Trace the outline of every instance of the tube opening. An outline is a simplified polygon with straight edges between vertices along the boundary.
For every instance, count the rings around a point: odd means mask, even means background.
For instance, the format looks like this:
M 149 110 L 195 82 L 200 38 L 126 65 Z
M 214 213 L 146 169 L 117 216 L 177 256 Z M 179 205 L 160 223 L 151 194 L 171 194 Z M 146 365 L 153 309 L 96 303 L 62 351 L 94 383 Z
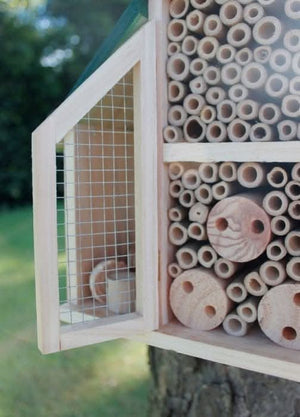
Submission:
M 282 329 L 282 337 L 287 340 L 292 340 L 296 339 L 297 335 L 297 334 L 296 330 L 292 327 L 287 326 Z
M 251 318 L 253 314 L 253 312 L 251 308 L 249 307 L 243 307 L 242 310 L 242 315 L 243 313 L 244 317 Z
M 235 333 L 239 333 L 242 329 L 242 325 L 239 319 L 237 318 L 230 318 L 228 322 L 228 326 L 231 331 Z
M 247 167 L 243 169 L 242 174 L 243 179 L 247 182 L 255 182 L 257 179 L 258 173 L 257 175 L 257 170 L 253 167 Z
M 256 234 L 260 234 L 264 232 L 265 229 L 264 224 L 262 221 L 257 219 L 258 220 L 254 220 L 251 224 L 251 231 Z
M 300 293 L 296 293 L 294 296 L 293 301 L 296 305 L 296 306 L 300 306 Z
M 260 291 L 262 288 L 261 284 L 254 278 L 251 278 L 249 284 L 249 285 L 252 289 L 252 290 L 256 291 Z
M 276 31 L 276 28 L 273 22 L 266 22 L 260 26 L 258 32 L 260 37 L 266 40 L 271 39 L 274 35 Z
M 216 314 L 216 310 L 214 306 L 209 305 L 207 306 L 206 306 L 204 310 L 206 315 L 210 318 L 214 317 Z
M 187 132 L 188 136 L 195 139 L 201 137 L 203 130 L 202 126 L 199 124 L 197 120 L 191 120 L 187 125 Z
M 265 272 L 266 277 L 271 281 L 275 281 L 279 279 L 277 278 L 280 278 L 280 271 L 275 266 L 271 265 L 270 265 L 266 267 Z
M 220 218 L 216 220 L 215 227 L 220 231 L 225 231 L 228 227 L 228 221 L 224 218 Z
M 194 289 L 194 285 L 190 281 L 186 281 L 184 282 L 183 282 L 182 286 L 184 291 L 188 294 L 192 293 Z
M 300 262 L 294 262 L 293 266 L 292 267 L 292 271 L 294 275 L 300 277 Z
M 300 236 L 296 235 L 292 235 L 288 241 L 288 243 L 289 245 L 293 252 L 294 251 L 299 251 L 300 247 Z

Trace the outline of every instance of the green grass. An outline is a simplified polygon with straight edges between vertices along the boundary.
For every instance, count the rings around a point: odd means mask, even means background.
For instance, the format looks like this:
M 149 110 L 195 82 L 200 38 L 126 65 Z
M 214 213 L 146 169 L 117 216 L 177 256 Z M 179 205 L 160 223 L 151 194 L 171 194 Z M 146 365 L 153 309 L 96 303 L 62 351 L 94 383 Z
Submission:
M 119 416 L 142 417 L 146 415 L 147 400 L 149 381 L 145 346 L 127 341 L 116 341 L 47 356 L 43 356 L 38 352 L 36 344 L 34 284 L 32 221 L 31 208 L 0 212 L 0 304 L 1 308 L 0 323 L 0 417 L 112 417 Z

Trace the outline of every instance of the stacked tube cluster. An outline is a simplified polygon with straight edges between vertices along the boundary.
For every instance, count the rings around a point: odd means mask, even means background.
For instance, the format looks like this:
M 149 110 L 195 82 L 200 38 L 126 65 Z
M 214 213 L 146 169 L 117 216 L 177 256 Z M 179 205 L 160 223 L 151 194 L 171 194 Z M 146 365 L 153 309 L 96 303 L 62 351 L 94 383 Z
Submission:
M 169 242 L 176 248 L 173 262 L 168 265 L 168 274 L 174 280 L 171 286 L 170 298 L 171 306 L 176 317 L 186 326 L 201 330 L 210 330 L 222 324 L 225 331 L 230 335 L 243 336 L 248 333 L 250 328 L 258 319 L 262 329 L 274 342 L 300 350 L 300 321 L 294 317 L 288 325 L 283 322 L 279 339 L 273 336 L 274 329 L 268 334 L 269 329 L 264 329 L 265 320 L 263 313 L 259 321 L 259 313 L 274 295 L 273 291 L 278 287 L 284 292 L 287 285 L 297 301 L 300 296 L 300 230 L 296 228 L 300 217 L 300 163 L 292 164 L 262 164 L 253 162 L 241 163 L 228 162 L 218 163 L 185 164 L 176 162 L 169 164 L 169 191 L 174 203 L 169 210 Z M 287 308 L 299 315 L 299 305 L 291 299 Z M 209 303 L 204 294 L 215 293 Z M 195 302 L 194 310 L 188 311 Z M 217 298 L 221 291 L 223 297 Z
M 250 141 L 259 142 L 300 140 L 300 57 L 299 0 L 258 0 L 257 2 L 245 0 L 171 0 L 169 8 L 171 19 L 168 26 L 168 52 L 167 73 L 169 78 L 168 89 L 168 98 L 170 105 L 168 113 L 168 125 L 164 130 L 164 138 L 166 142 L 173 143 L 185 141 L 193 143 L 202 142 L 241 142 Z

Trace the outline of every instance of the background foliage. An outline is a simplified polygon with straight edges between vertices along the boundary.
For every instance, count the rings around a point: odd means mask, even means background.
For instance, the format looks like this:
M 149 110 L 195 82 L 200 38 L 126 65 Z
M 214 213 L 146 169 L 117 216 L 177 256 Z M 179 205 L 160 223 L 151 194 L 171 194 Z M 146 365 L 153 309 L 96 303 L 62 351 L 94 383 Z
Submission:
M 0 42 L 1 46 L 0 63 L 0 167 L 0 205 L 13 205 L 31 202 L 31 132 L 66 96 L 81 73 L 128 4 L 130 0 L 103 0 L 99 1 L 89 0 L 49 0 L 46 5 L 40 0 L 0 0 Z

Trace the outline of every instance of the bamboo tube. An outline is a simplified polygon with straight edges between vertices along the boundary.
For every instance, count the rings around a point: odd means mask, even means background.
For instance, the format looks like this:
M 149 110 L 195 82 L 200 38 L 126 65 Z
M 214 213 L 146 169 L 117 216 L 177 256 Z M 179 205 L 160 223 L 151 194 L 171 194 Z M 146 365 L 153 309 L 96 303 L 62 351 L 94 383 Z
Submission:
M 179 19 L 179 18 L 183 18 L 187 13 L 189 9 L 190 5 L 189 4 L 189 0 L 171 0 L 169 7 L 169 12 L 171 17 Z
M 249 48 L 245 47 L 245 48 L 239 50 L 235 56 L 236 63 L 241 66 L 244 66 L 248 64 L 252 61 L 253 57 L 253 53 Z
M 180 194 L 179 198 L 179 202 L 183 207 L 188 208 L 192 207 L 195 203 L 195 199 L 194 192 L 191 190 L 185 190 Z
M 286 196 L 283 192 L 279 191 L 272 191 L 268 193 L 264 196 L 263 203 L 263 207 L 266 212 L 270 215 L 275 217 L 283 214 L 287 211 L 288 207 L 288 200 Z
M 170 277 L 175 279 L 176 278 L 180 275 L 183 271 L 177 263 L 174 262 L 168 265 L 168 273 Z
M 183 139 L 183 133 L 181 128 L 174 126 L 166 126 L 164 129 L 163 134 L 164 140 L 169 143 L 173 143 L 182 141 Z
M 168 45 L 167 50 L 168 56 L 172 56 L 173 55 L 181 52 L 181 47 L 180 43 L 176 42 L 169 42 Z
M 187 224 L 188 223 L 186 223 L 175 222 L 170 225 L 168 233 L 170 243 L 177 246 L 180 246 L 186 243 L 188 239 Z
M 199 241 L 203 241 L 207 240 L 207 235 L 205 227 L 203 225 L 196 222 L 194 222 L 190 224 L 188 228 L 188 233 L 189 237 L 195 240 Z
M 272 74 L 267 80 L 265 86 L 265 90 L 269 96 L 273 97 L 274 98 L 280 98 L 284 96 L 288 91 L 289 86 L 289 82 L 287 77 L 276 73 L 277 74 Z
M 183 270 L 191 269 L 195 267 L 196 266 L 198 262 L 197 253 L 197 248 L 196 244 L 189 243 L 191 244 L 187 244 L 179 249 L 176 253 L 176 258 L 179 265 Z
M 186 85 L 179 81 L 177 81 L 173 80 L 169 82 L 168 87 L 168 101 L 171 103 L 177 103 L 183 101 L 183 100 L 187 93 L 187 89 Z
M 300 232 L 296 230 L 292 230 L 294 231 L 289 232 L 285 239 L 285 245 L 289 254 L 293 256 L 300 256 Z
M 216 111 L 214 107 L 209 105 L 205 105 L 201 110 L 200 115 L 200 119 L 206 124 L 211 124 L 216 118 Z
M 256 297 L 252 296 L 250 297 L 249 297 L 243 302 L 239 305 L 238 305 L 236 310 L 238 315 L 247 323 L 254 323 L 257 319 L 257 314 L 259 299 Z
M 184 167 L 182 163 L 178 162 L 174 162 L 169 164 L 168 169 L 169 178 L 172 180 L 177 180 L 181 178 L 184 172 Z
M 239 84 L 234 85 L 229 88 L 228 93 L 229 99 L 237 103 L 246 99 L 248 95 L 248 90 L 244 85 L 237 83 Z
M 293 201 L 289 204 L 288 211 L 288 212 L 291 218 L 296 220 L 300 220 L 300 201 Z
M 256 188 L 261 186 L 265 184 L 266 180 L 266 176 L 264 167 L 260 164 L 255 162 L 246 162 L 248 163 L 243 163 L 239 166 L 237 174 L 238 178 L 238 181 L 243 187 L 248 188 Z
M 264 15 L 264 8 L 258 3 L 250 3 L 252 4 L 247 4 L 245 8 L 244 7 L 243 15 L 244 21 L 250 25 L 253 25 L 257 23 Z
M 178 206 L 177 207 L 173 207 L 168 210 L 168 214 L 169 220 L 175 222 L 179 222 L 186 219 L 187 215 L 187 211 L 182 207 Z
M 215 163 L 201 163 L 199 166 L 199 174 L 202 181 L 209 184 L 217 182 L 219 178 L 218 173 L 218 165 Z
M 214 66 L 208 66 L 204 71 L 203 76 L 206 83 L 210 85 L 215 85 L 219 83 L 221 79 L 221 74 L 220 69 Z
M 220 164 L 219 169 L 219 175 L 220 179 L 226 182 L 233 182 L 237 180 L 237 164 L 234 162 L 224 162 Z
M 293 180 L 293 181 L 288 182 L 286 186 L 285 187 L 285 192 L 288 197 L 292 200 L 294 201 L 296 200 L 300 200 L 300 182 L 296 181 Z
M 246 273 L 242 272 L 230 283 L 226 289 L 226 293 L 229 298 L 230 299 L 236 303 L 240 303 L 246 300 L 248 294 L 246 288 L 244 284 L 244 278 L 245 274 Z
M 207 90 L 205 98 L 206 98 L 207 103 L 211 104 L 212 105 L 216 105 L 225 99 L 226 95 L 225 91 L 223 88 L 214 86 L 216 87 L 211 87 Z
M 247 274 L 244 279 L 244 283 L 245 287 L 249 294 L 250 294 L 256 297 L 263 296 L 268 290 L 268 288 L 261 278 L 258 271 L 254 270 Z
M 291 172 L 291 176 L 294 181 L 300 181 L 300 163 L 295 163 L 293 167 Z
M 224 181 L 222 181 L 217 183 L 212 186 L 212 190 L 213 196 L 217 201 L 222 200 L 231 196 L 235 194 L 241 190 L 240 186 L 238 184 L 228 183 Z
M 246 335 L 249 332 L 250 326 L 242 317 L 235 312 L 231 312 L 233 313 L 228 314 L 224 320 L 222 325 L 224 330 L 228 335 L 238 337 L 242 337 Z
M 268 260 L 268 261 L 264 262 L 260 267 L 259 272 L 261 279 L 269 286 L 276 286 L 283 283 L 287 277 L 285 266 L 285 264 L 282 260 L 281 262 Z
M 171 197 L 175 198 L 179 198 L 179 197 L 184 190 L 184 188 L 182 184 L 181 180 L 177 180 L 170 182 L 169 187 L 169 193 Z
M 196 54 L 198 45 L 198 39 L 195 37 L 191 35 L 189 35 L 185 37 L 182 43 L 182 51 L 185 55 L 190 56 Z
M 214 265 L 217 260 L 218 257 L 217 254 L 213 248 L 209 245 L 204 245 L 200 247 L 198 251 L 198 260 L 201 266 L 205 267 L 206 268 L 210 268 Z
M 169 57 L 167 64 L 167 73 L 171 79 L 178 81 L 182 81 L 187 80 L 190 75 L 189 70 L 190 65 L 190 61 L 188 57 L 180 52 Z
M 243 20 L 243 8 L 237 1 L 233 0 L 229 0 L 221 6 L 219 13 L 220 17 L 220 19 L 223 23 L 225 25 L 230 27 L 239 23 Z
M 291 67 L 292 59 L 291 53 L 287 50 L 282 48 L 279 48 L 274 50 L 271 54 L 269 62 L 271 69 L 276 72 L 280 73 L 288 71 Z
M 287 119 L 283 120 L 277 124 L 278 135 L 280 140 L 285 141 L 294 140 L 297 136 L 297 123 L 291 120 Z
M 197 94 L 188 94 L 185 98 L 183 104 L 183 106 L 185 110 L 188 114 L 197 116 L 199 115 L 201 110 L 205 103 L 205 101 L 203 97 Z
M 299 0 L 286 0 L 285 3 L 285 12 L 288 17 L 292 19 L 298 20 L 300 17 L 300 9 L 299 4 L 300 6 Z
M 206 83 L 204 80 L 203 76 L 198 76 L 190 81 L 190 84 L 189 84 L 191 92 L 194 94 L 203 94 L 207 91 L 207 87 L 208 88 Z
M 199 187 L 199 186 L 201 182 L 197 169 L 192 168 L 187 170 L 183 173 L 181 180 L 183 185 L 186 189 L 193 190 L 194 190 Z
M 259 304 L 258 311 L 258 321 L 262 331 L 274 342 L 284 347 L 299 350 L 300 348 L 300 340 L 299 336 L 300 332 L 300 310 L 299 305 L 300 283 L 291 283 L 289 282 L 271 289 L 262 299 Z
M 258 115 L 259 107 L 258 103 L 256 101 L 249 99 L 248 99 L 240 101 L 237 105 L 237 114 L 240 119 L 248 121 L 251 120 L 256 119 Z
M 208 61 L 209 61 L 215 58 L 217 50 L 219 46 L 219 42 L 216 38 L 209 36 L 207 36 L 202 38 L 199 42 L 197 51 L 200 58 L 204 59 Z
M 193 59 L 190 64 L 190 73 L 195 76 L 199 76 L 203 74 L 206 67 L 207 69 L 208 65 L 208 64 L 206 60 L 196 57 L 198 58 Z
M 240 65 L 236 63 L 232 62 L 227 64 L 226 64 L 222 67 L 221 72 L 221 79 L 224 84 L 230 86 L 239 83 L 239 82 L 241 78 L 241 74 L 242 70 Z
M 180 105 L 174 105 L 169 108 L 168 115 L 168 120 L 171 125 L 176 127 L 180 127 L 184 124 L 187 119 L 187 114 L 185 109 Z
M 267 180 L 271 187 L 276 188 L 281 188 L 285 186 L 288 180 L 288 175 L 286 171 L 286 170 L 281 167 L 277 166 L 275 166 L 267 175 Z
M 290 80 L 289 89 L 290 94 L 300 95 L 300 76 L 296 76 Z
M 286 266 L 287 275 L 294 280 L 300 282 L 300 257 L 292 257 L 288 262 Z
M 267 80 L 267 72 L 264 66 L 263 65 L 256 62 L 252 62 L 248 64 L 242 69 L 241 80 L 242 84 L 246 86 L 247 88 L 252 89 L 258 89 L 262 87 L 263 87 Z
M 283 41 L 284 47 L 288 50 L 293 53 L 297 53 L 300 49 L 300 30 L 298 29 L 293 29 L 288 31 L 287 31 L 284 37 Z
M 289 218 L 285 216 L 275 216 L 271 221 L 271 229 L 274 234 L 280 236 L 284 236 L 290 232 L 292 226 L 291 222 Z
M 264 210 L 255 202 L 250 198 L 239 195 L 238 196 L 230 197 L 220 201 L 212 208 L 209 214 L 207 222 L 207 232 L 210 243 L 219 255 L 234 262 L 246 262 L 255 259 L 263 253 L 270 241 L 271 237 L 270 220 Z M 256 198 L 252 195 L 251 198 Z
M 240 48 L 247 45 L 250 41 L 252 32 L 250 26 L 245 23 L 238 23 L 230 28 L 227 34 L 227 42 L 233 46 L 237 48 Z
M 187 15 L 186 22 L 188 30 L 199 34 L 203 33 L 203 27 L 206 16 L 204 13 L 199 10 L 193 10 Z
M 196 116 L 190 116 L 186 121 L 184 125 L 184 137 L 187 142 L 193 142 L 191 143 L 199 142 L 203 141 L 205 139 L 206 129 L 206 125 L 201 121 L 200 117 Z
M 224 123 L 230 123 L 236 116 L 237 108 L 236 103 L 230 100 L 226 99 L 221 102 L 217 104 L 217 119 Z
M 243 142 L 249 139 L 250 129 L 251 125 L 245 121 L 241 119 L 237 118 L 232 121 L 228 126 L 227 130 L 229 139 L 233 142 Z
M 189 213 L 189 220 L 193 222 L 197 222 L 201 224 L 207 223 L 206 222 L 208 216 L 209 210 L 207 206 L 200 202 L 197 202 L 190 208 Z
M 255 48 L 253 52 L 253 55 L 254 61 L 260 64 L 265 64 L 269 62 L 271 56 L 272 50 L 270 46 L 260 46 L 256 48 Z
M 202 10 L 205 12 L 209 12 L 215 7 L 214 0 L 190 0 L 191 5 L 196 9 Z
M 222 142 L 226 141 L 227 137 L 227 132 L 226 125 L 223 123 L 219 121 L 214 121 L 207 125 L 206 137 L 209 143 L 210 142 L 215 143 Z
M 217 327 L 221 324 L 225 317 L 232 308 L 232 303 L 226 295 L 225 288 L 227 284 L 226 281 L 218 279 L 213 273 L 206 269 L 202 268 L 196 268 L 192 270 L 186 271 L 173 281 L 170 290 L 170 303 L 172 310 L 176 317 L 183 325 L 200 331 L 213 329 Z
M 238 269 L 239 265 L 236 263 L 224 258 L 220 258 L 215 262 L 214 266 L 214 270 L 217 276 L 222 279 L 228 279 L 232 277 Z
M 213 15 L 208 15 L 205 20 L 203 28 L 204 34 L 207 36 L 211 36 L 216 38 L 221 41 L 224 37 L 225 33 L 224 27 L 221 21 L 219 16 L 215 14 L 211 14 Z
M 273 241 L 267 246 L 266 253 L 269 260 L 278 261 L 282 260 L 286 255 L 287 253 L 287 251 L 284 245 L 284 243 L 282 239 L 278 239 Z
M 269 45 L 273 44 L 278 41 L 282 33 L 282 27 L 281 23 L 279 19 L 273 16 L 266 16 L 261 19 L 254 25 L 253 32 L 253 37 L 256 42 L 262 45 Z
M 279 107 L 276 105 L 272 103 L 265 103 L 260 107 L 259 114 L 259 118 L 262 123 L 265 123 L 271 125 L 276 124 L 279 120 L 281 116 L 281 112 Z
M 251 126 L 250 131 L 250 140 L 253 142 L 268 142 L 273 141 L 273 133 L 271 128 L 268 124 L 264 123 L 256 123 L 255 125 Z
M 216 54 L 216 58 L 221 64 L 225 64 L 229 63 L 233 61 L 236 54 L 236 50 L 232 45 L 228 44 L 222 44 L 218 49 Z
M 208 184 L 201 184 L 195 191 L 195 196 L 197 200 L 198 201 L 204 204 L 211 204 L 213 200 L 212 189 Z
M 294 95 L 288 95 L 284 97 L 282 101 L 282 105 L 281 110 L 282 108 L 282 113 L 288 117 L 293 118 L 299 118 L 300 114 L 300 96 Z
M 169 22 L 167 30 L 168 38 L 170 41 L 177 42 L 181 42 L 187 35 L 187 26 L 185 20 L 181 19 L 173 19 Z

